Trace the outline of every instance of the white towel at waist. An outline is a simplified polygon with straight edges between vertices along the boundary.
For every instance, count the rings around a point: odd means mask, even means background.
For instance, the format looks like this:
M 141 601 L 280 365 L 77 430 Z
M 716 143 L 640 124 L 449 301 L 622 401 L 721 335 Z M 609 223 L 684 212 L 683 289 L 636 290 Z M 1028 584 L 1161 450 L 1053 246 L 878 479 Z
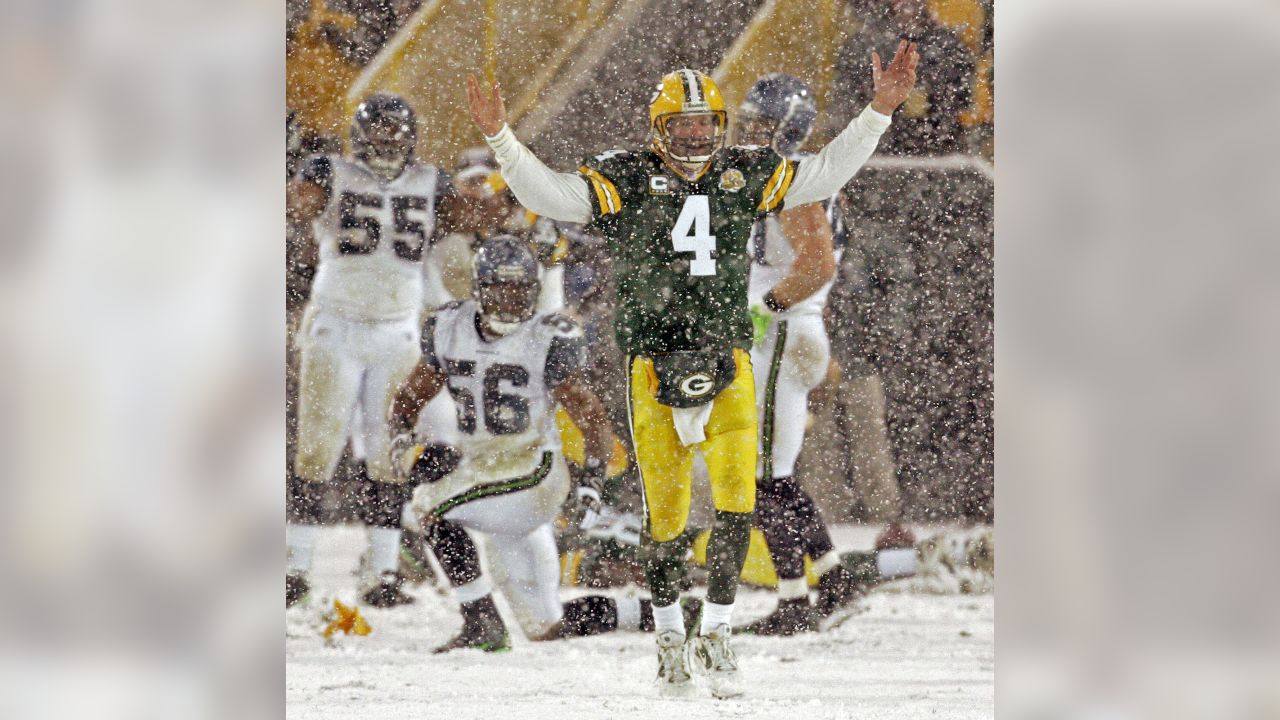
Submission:
M 702 442 L 706 439 L 705 427 L 708 422 L 715 400 L 704 404 L 687 408 L 672 408 L 673 422 L 677 433 L 683 445 L 687 446 Z

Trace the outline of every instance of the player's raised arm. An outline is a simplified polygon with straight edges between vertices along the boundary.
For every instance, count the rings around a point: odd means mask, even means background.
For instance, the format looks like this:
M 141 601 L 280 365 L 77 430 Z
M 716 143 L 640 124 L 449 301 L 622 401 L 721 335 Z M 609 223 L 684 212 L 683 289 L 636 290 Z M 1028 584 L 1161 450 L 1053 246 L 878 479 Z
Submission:
M 488 91 L 483 90 L 474 75 L 468 75 L 467 82 L 468 101 L 471 117 L 494 152 L 506 182 L 521 204 L 536 214 L 563 221 L 585 223 L 591 219 L 592 207 L 586 180 L 576 173 L 561 173 L 551 170 L 519 141 L 506 123 L 506 110 L 499 86 L 495 81 Z
M 848 182 L 873 153 L 880 137 L 890 124 L 890 116 L 905 100 L 915 85 L 917 64 L 919 58 L 915 43 L 902 39 L 888 67 L 882 69 L 879 54 L 872 52 L 872 70 L 875 93 L 871 104 L 835 138 L 815 156 L 801 162 L 785 197 L 788 208 L 826 199 Z

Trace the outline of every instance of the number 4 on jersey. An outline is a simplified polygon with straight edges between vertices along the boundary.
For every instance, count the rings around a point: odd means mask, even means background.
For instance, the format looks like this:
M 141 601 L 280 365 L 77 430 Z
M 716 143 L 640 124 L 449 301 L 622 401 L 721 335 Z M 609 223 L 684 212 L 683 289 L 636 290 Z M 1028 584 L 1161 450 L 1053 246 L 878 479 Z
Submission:
M 671 235 L 674 249 L 679 252 L 694 252 L 694 257 L 690 263 L 690 276 L 712 276 L 716 274 L 716 260 L 711 256 L 716 247 L 716 237 L 710 233 L 710 221 L 709 198 L 705 195 L 690 195 L 686 200 L 673 228 Z

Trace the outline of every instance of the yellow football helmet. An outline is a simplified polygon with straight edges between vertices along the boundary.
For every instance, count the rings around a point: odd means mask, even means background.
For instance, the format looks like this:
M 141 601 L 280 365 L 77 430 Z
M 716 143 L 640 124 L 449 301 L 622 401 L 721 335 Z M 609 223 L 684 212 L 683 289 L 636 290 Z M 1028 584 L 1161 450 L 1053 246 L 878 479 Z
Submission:
M 708 162 L 723 145 L 727 124 L 724 100 L 714 81 L 706 74 L 691 69 L 681 69 L 663 76 L 650 103 L 650 119 L 656 150 L 684 164 L 696 165 Z M 677 116 L 710 116 L 714 126 L 710 135 L 673 137 L 668 130 L 668 121 Z

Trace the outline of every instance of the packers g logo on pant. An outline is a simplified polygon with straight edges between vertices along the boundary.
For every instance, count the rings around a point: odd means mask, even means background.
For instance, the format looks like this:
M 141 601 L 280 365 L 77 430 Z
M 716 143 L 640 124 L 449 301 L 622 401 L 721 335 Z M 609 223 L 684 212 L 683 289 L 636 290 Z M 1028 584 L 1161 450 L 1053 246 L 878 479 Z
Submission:
M 714 386 L 714 381 L 710 376 L 704 373 L 697 373 L 687 377 L 679 383 L 680 390 L 690 397 L 695 398 L 704 396 L 711 392 Z

